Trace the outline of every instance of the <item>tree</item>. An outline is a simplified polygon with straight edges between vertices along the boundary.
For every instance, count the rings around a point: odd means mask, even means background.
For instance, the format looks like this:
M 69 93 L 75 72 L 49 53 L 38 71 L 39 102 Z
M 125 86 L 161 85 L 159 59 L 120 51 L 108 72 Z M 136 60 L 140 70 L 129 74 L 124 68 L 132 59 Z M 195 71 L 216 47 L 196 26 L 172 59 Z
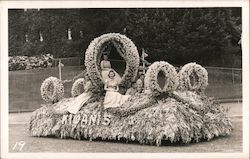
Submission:
M 127 26 L 130 37 L 135 40 L 138 45 L 147 49 L 153 60 L 160 59 L 168 61 L 175 64 L 183 64 L 188 62 L 195 61 L 207 65 L 214 63 L 214 59 L 220 59 L 220 63 L 223 60 L 226 48 L 231 44 L 235 47 L 238 45 L 232 40 L 240 37 L 240 32 L 234 29 L 235 20 L 232 16 L 232 9 L 228 8 L 216 8 L 211 9 L 200 8 L 198 9 L 142 9 L 132 10 L 128 13 L 130 18 Z
M 86 8 L 84 9 L 41 9 L 40 11 L 36 9 L 29 9 L 25 12 L 24 10 L 9 10 L 9 51 L 10 55 L 32 55 L 46 53 L 52 54 L 56 57 L 71 57 L 75 56 L 84 57 L 84 53 L 90 43 L 94 38 L 106 33 L 117 32 L 125 34 L 134 41 L 139 50 L 144 47 L 149 55 L 149 60 L 153 61 L 161 59 L 177 65 L 182 65 L 188 62 L 195 61 L 203 65 L 234 66 L 234 60 L 229 59 L 233 57 L 241 59 L 241 50 L 238 44 L 241 34 L 241 8 L 149 8 L 143 8 L 131 9 L 127 8 L 117 9 L 106 9 Z M 72 40 L 68 40 L 67 33 L 69 28 L 72 33 Z M 39 39 L 39 33 L 42 33 L 44 40 L 42 43 Z M 28 41 L 25 40 L 25 35 L 28 35 Z

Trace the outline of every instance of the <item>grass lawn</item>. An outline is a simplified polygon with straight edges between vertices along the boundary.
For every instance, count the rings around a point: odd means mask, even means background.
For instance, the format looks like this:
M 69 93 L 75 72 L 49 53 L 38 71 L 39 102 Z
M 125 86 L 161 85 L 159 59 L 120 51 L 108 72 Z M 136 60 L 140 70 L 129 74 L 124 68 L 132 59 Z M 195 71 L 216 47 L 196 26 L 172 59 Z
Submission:
M 95 140 L 91 142 L 86 140 L 81 140 L 65 139 L 42 137 L 33 137 L 29 136 L 26 124 L 9 124 L 9 152 L 20 152 L 17 148 L 13 150 L 13 148 L 16 142 L 22 141 L 26 142 L 21 152 L 64 152 L 70 153 L 77 152 L 111 152 L 115 153 L 122 152 L 136 152 L 159 153 L 165 153 L 172 152 L 170 153 L 179 152 L 177 153 L 194 152 L 200 153 L 209 152 L 224 152 L 222 153 L 231 152 L 242 152 L 242 118 L 232 118 L 234 129 L 231 135 L 226 137 L 219 137 L 207 142 L 206 141 L 197 143 L 185 144 L 182 145 L 178 144 L 166 144 L 159 147 L 155 146 L 145 145 L 141 145 L 135 142 L 131 142 L 127 143 L 114 141 L 95 141 Z
M 58 70 L 57 66 L 52 68 L 42 69 L 29 70 L 15 71 L 9 71 L 9 110 L 12 111 L 30 110 L 34 110 L 40 107 L 43 102 L 42 98 L 41 100 L 40 89 L 41 83 L 48 77 L 53 76 L 58 77 Z M 205 93 L 209 96 L 217 98 L 242 98 L 241 72 L 235 75 L 234 80 L 234 84 L 233 84 L 231 71 L 224 70 L 220 70 L 208 69 L 209 77 L 209 85 Z M 83 69 L 82 67 L 74 66 L 66 66 L 68 67 L 63 67 L 62 72 L 62 80 L 68 79 L 72 79 L 76 75 L 80 73 Z M 112 64 L 113 68 L 119 68 L 115 70 L 121 75 L 125 67 L 125 63 L 117 63 L 113 62 Z M 71 89 L 73 83 L 71 82 L 65 84 L 65 97 L 70 97 L 70 93 Z M 164 83 L 163 77 L 160 77 L 160 83 Z
M 48 77 L 53 76 L 58 78 L 58 68 L 54 67 L 55 68 L 41 69 L 32 70 L 14 71 L 9 71 L 9 110 L 34 110 L 40 107 L 41 104 L 44 103 L 41 97 L 40 92 L 40 87 L 42 82 Z M 71 79 L 82 71 L 83 70 L 79 67 L 64 67 L 63 69 L 62 76 L 63 80 L 66 79 Z M 69 97 L 72 84 L 72 82 L 65 84 L 65 97 Z

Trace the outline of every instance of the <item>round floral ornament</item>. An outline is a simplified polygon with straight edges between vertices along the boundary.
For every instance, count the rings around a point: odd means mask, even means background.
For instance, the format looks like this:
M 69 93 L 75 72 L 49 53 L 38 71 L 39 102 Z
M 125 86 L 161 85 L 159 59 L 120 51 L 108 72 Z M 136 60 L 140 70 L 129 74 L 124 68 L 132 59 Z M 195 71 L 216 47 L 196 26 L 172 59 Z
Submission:
M 80 78 L 78 79 L 74 82 L 72 87 L 71 92 L 72 97 L 75 97 L 81 94 L 82 92 L 81 91 L 81 87 L 84 87 L 84 82 L 85 82 L 84 78 Z
M 48 77 L 48 78 L 44 80 L 41 86 L 41 96 L 43 100 L 47 102 L 51 102 L 53 103 L 57 102 L 63 98 L 64 94 L 64 88 L 63 84 L 61 80 L 55 77 Z
M 200 65 L 195 63 L 189 63 L 185 65 L 184 65 L 178 74 L 179 78 L 179 89 L 182 90 L 199 91 L 203 91 L 207 88 L 208 84 L 208 73 L 206 69 Z
M 139 58 L 139 54 L 137 48 L 133 42 L 127 37 L 118 33 L 108 33 L 96 38 L 91 42 L 86 51 L 85 56 L 85 64 L 87 72 L 93 84 L 94 85 L 100 87 L 101 89 L 103 85 L 103 81 L 101 76 L 100 61 L 102 53 L 102 49 L 108 44 L 106 43 L 113 42 L 115 45 L 115 47 L 119 46 L 122 55 L 121 55 L 126 62 L 126 68 L 124 73 L 120 84 L 124 86 L 127 86 L 136 78 L 138 70 L 140 60 Z
M 168 92 L 176 90 L 176 89 L 178 85 L 178 78 L 176 70 L 172 65 L 167 62 L 163 61 L 158 61 L 160 62 L 155 62 L 151 65 L 149 67 L 145 75 L 144 84 L 145 82 L 145 90 L 150 90 L 151 93 L 153 93 L 153 95 L 157 95 L 160 93 Z M 165 77 L 165 83 L 163 88 L 160 87 L 158 83 L 158 75 L 161 70 L 164 73 Z

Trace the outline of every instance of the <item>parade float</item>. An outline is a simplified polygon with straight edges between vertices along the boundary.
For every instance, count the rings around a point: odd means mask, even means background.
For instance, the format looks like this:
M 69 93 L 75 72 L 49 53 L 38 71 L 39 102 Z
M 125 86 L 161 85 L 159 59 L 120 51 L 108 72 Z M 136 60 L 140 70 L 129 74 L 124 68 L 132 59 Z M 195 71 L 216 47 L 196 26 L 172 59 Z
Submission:
M 114 45 L 119 53 L 126 63 L 126 68 L 122 77 L 120 85 L 120 93 L 124 93 L 135 79 L 137 77 L 140 60 L 139 54 L 135 45 L 131 40 L 124 35 L 116 33 L 109 33 L 96 38 L 91 42 L 85 53 L 85 63 L 86 71 L 93 85 L 91 89 L 92 95 L 90 99 L 86 102 L 76 114 L 65 112 L 57 111 L 57 107 L 62 107 L 67 100 L 73 100 L 81 93 L 79 87 L 84 84 L 84 77 L 75 81 L 72 87 L 72 98 L 64 98 L 64 91 L 63 82 L 57 78 L 53 77 L 49 77 L 42 83 L 41 90 L 42 97 L 47 103 L 40 108 L 33 112 L 29 125 L 29 129 L 31 136 L 43 137 L 48 136 L 52 136 L 60 138 L 71 138 L 81 140 L 117 140 L 128 142 L 133 141 L 142 144 L 150 144 L 158 146 L 165 142 L 176 143 L 174 142 L 185 143 L 204 141 L 208 141 L 216 137 L 230 135 L 232 128 L 231 120 L 227 116 L 226 111 L 219 103 L 212 98 L 206 96 L 204 92 L 208 84 L 208 74 L 205 68 L 195 63 L 189 63 L 185 65 L 177 72 L 175 67 L 165 61 L 161 61 L 155 62 L 149 66 L 146 72 L 144 82 L 144 92 L 132 96 L 121 106 L 104 109 L 103 104 L 105 94 L 103 82 L 100 71 L 100 62 L 102 54 L 102 50 L 110 43 Z M 158 80 L 158 76 L 161 71 L 165 77 L 164 86 L 160 87 Z

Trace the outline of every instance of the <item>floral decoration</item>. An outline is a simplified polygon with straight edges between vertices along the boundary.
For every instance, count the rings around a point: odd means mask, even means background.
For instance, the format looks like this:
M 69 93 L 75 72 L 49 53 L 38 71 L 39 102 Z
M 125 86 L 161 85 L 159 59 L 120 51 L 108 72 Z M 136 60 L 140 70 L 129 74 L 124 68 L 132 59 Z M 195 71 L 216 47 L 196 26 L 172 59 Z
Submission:
M 57 102 L 63 98 L 64 94 L 64 88 L 63 84 L 61 80 L 55 77 L 48 77 L 48 78 L 44 80 L 41 86 L 41 96 L 43 100 L 47 102 L 51 102 L 53 103 Z
M 207 88 L 208 84 L 208 73 L 206 69 L 200 65 L 195 63 L 189 63 L 185 65 L 184 65 L 181 69 L 178 74 L 179 78 L 179 84 L 178 88 L 181 90 L 199 91 L 203 91 Z M 193 78 L 193 85 L 191 82 L 191 76 L 198 76 L 195 78 Z
M 84 86 L 84 82 L 85 82 L 84 78 L 80 78 L 78 79 L 74 82 L 72 87 L 71 92 L 72 97 L 75 97 L 81 94 L 82 93 L 81 90 L 81 86 Z
M 160 62 L 155 62 L 151 65 L 149 67 L 145 75 L 144 84 L 145 82 L 145 90 L 149 90 L 155 95 L 159 95 L 159 93 L 170 92 L 168 91 L 173 91 L 177 88 L 178 84 L 178 75 L 175 68 L 167 62 L 163 61 L 158 61 Z M 164 74 L 166 79 L 165 84 L 163 88 L 160 88 L 159 83 L 158 85 L 158 80 L 157 78 L 160 71 L 162 71 Z
M 126 87 L 127 86 L 136 78 L 138 70 L 140 60 L 139 59 L 139 55 L 137 49 L 137 48 L 133 42 L 128 38 L 124 35 L 122 35 L 118 33 L 108 33 L 96 38 L 91 42 L 86 51 L 85 56 L 85 63 L 86 69 L 91 80 L 93 84 L 94 85 L 100 88 L 102 88 L 103 84 L 101 74 L 100 64 L 101 56 L 101 51 L 104 46 L 109 42 L 111 42 L 115 45 L 116 49 L 120 50 L 121 57 L 122 56 L 126 62 L 126 68 L 123 76 L 121 81 L 121 85 Z
M 184 143 L 197 142 L 204 140 L 210 140 L 215 137 L 229 135 L 233 129 L 231 119 L 227 117 L 225 109 L 212 99 L 203 94 L 199 94 L 193 91 L 204 90 L 208 84 L 208 73 L 203 67 L 195 63 L 191 63 L 187 64 L 177 73 L 175 68 L 170 64 L 164 61 L 156 62 L 149 66 L 144 79 L 145 93 L 138 93 L 131 97 L 122 105 L 118 107 L 104 109 L 103 103 L 105 98 L 102 89 L 102 82 L 99 64 L 102 50 L 108 43 L 112 42 L 118 51 L 127 63 L 125 72 L 122 78 L 122 85 L 126 87 L 130 82 L 134 80 L 137 74 L 139 65 L 139 56 L 136 47 L 130 39 L 123 35 L 115 33 L 109 33 L 101 36 L 93 40 L 86 51 L 85 58 L 86 71 L 94 86 L 92 90 L 92 97 L 86 102 L 76 114 L 69 113 L 63 108 L 68 101 L 75 100 L 75 98 L 68 98 L 62 99 L 64 92 L 63 82 L 55 77 L 49 77 L 42 83 L 41 90 L 41 96 L 46 102 L 50 102 L 34 112 L 31 117 L 29 125 L 29 131 L 32 136 L 55 136 L 61 138 L 87 139 L 91 141 L 95 139 L 110 140 L 137 141 L 141 144 L 148 144 L 160 146 L 163 141 Z M 76 80 L 72 88 L 72 96 L 76 96 L 80 93 L 79 86 L 84 83 L 84 78 Z M 163 88 L 159 87 L 158 76 L 161 71 L 165 74 L 165 84 Z
M 109 140 L 119 140 L 128 142 L 132 141 L 136 141 L 142 144 L 148 144 L 160 146 L 165 140 L 172 143 L 177 142 L 186 144 L 192 142 L 196 142 L 213 139 L 214 137 L 230 135 L 232 128 L 232 124 L 230 118 L 227 117 L 224 110 L 216 103 L 207 97 L 202 97 L 192 92 L 189 93 L 179 94 L 179 92 L 175 92 L 174 98 L 161 96 L 146 98 L 148 97 L 141 95 L 135 96 L 131 99 L 128 109 L 125 104 L 118 112 L 125 114 L 121 116 L 115 112 L 114 113 L 103 110 L 102 103 L 104 99 L 102 98 L 97 101 L 86 104 L 77 114 L 66 113 L 62 114 L 53 109 L 58 104 L 46 105 L 35 111 L 31 117 L 29 125 L 30 134 L 33 136 L 55 136 L 59 138 L 87 139 L 91 141 L 96 139 Z M 182 100 L 191 96 L 197 96 L 196 102 Z M 136 106 L 138 99 L 140 102 L 141 101 L 141 97 L 148 102 L 139 103 L 140 105 Z M 196 103 L 201 103 L 203 104 L 195 107 Z

